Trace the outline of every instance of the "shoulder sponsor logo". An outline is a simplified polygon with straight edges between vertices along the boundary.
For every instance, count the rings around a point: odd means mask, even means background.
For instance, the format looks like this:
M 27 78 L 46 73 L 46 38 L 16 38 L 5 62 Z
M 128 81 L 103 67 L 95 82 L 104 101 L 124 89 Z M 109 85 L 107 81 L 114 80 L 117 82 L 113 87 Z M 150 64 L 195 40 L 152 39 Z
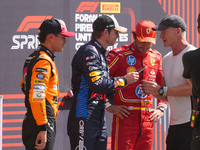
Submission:
M 135 57 L 131 55 L 132 56 L 128 56 L 127 59 L 127 63 L 130 65 L 135 65 L 136 61 Z
M 121 86 L 125 86 L 125 83 L 123 79 L 119 79 L 116 83 L 115 81 L 115 88 Z
M 101 2 L 101 10 L 100 8 L 101 13 L 120 13 L 120 5 L 121 7 L 120 2 Z
M 96 9 L 99 4 L 99 2 L 89 2 L 83 1 L 83 3 L 82 1 L 76 11 L 77 12 L 91 11 L 90 12 L 90 13 L 94 13 Z
M 95 57 L 95 55 L 91 56 L 86 57 L 86 60 L 94 59 Z
M 39 42 L 37 38 L 39 36 L 37 35 L 28 35 L 24 33 L 26 33 L 31 29 L 37 29 L 37 31 L 39 27 L 44 20 L 52 18 L 52 16 L 26 16 L 21 23 L 18 28 L 16 32 L 20 33 L 21 32 L 24 34 L 20 35 L 15 35 L 12 37 L 13 45 L 12 47 L 11 45 L 11 49 L 25 49 L 23 48 L 30 49 L 36 49 L 36 46 L 37 48 Z
M 36 71 L 34 72 L 38 72 L 47 73 L 47 69 L 41 68 L 36 68 Z
M 100 77 L 101 79 L 101 76 L 97 76 L 91 79 L 93 83 L 94 82 L 97 81 Z
M 97 76 L 101 74 L 101 72 L 99 71 L 93 71 L 88 75 L 91 76 Z
M 96 70 L 99 68 L 94 66 L 89 66 L 89 68 L 87 68 L 91 71 Z

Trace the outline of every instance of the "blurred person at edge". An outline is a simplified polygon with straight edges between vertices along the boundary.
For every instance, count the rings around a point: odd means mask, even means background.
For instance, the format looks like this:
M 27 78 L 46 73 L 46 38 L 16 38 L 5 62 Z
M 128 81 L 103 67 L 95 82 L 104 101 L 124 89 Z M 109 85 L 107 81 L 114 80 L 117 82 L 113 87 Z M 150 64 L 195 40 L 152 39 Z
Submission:
M 155 82 L 161 85 L 162 77 L 162 56 L 158 51 L 151 48 L 152 44 L 156 44 L 156 31 L 151 30 L 155 25 L 152 21 L 146 20 L 141 20 L 136 26 L 136 30 L 133 32 L 134 42 L 129 45 L 124 45 L 121 47 L 112 50 L 108 52 L 107 56 L 107 60 L 109 68 L 109 73 L 111 78 L 118 76 L 123 76 L 129 72 L 139 72 L 139 80 L 136 82 L 125 87 L 116 92 L 114 98 L 114 105 L 107 108 L 107 112 L 115 112 L 115 107 L 119 107 L 123 106 L 126 111 L 122 111 L 123 113 L 116 112 L 113 116 L 111 150 L 152 150 L 153 132 L 153 122 L 154 118 L 156 121 L 163 116 L 165 111 L 167 108 L 167 103 L 162 101 L 158 100 L 157 107 L 156 109 L 152 109 L 153 99 L 152 95 L 142 95 L 139 89 L 139 85 L 143 79 L 149 81 Z M 144 66 L 144 70 L 139 71 Z
M 199 102 L 200 94 L 200 70 L 199 66 L 200 54 L 200 48 L 196 49 L 198 50 L 188 52 L 183 55 L 183 63 L 184 69 L 183 76 L 187 81 L 188 83 L 192 85 L 193 103 L 191 123 L 191 126 L 194 127 L 193 131 L 193 135 L 191 145 L 191 150 L 200 150 L 200 121 L 199 117 L 200 107 L 200 100 Z M 200 14 L 199 12 L 198 19 L 198 26 L 197 26 L 199 37 L 200 35 Z
M 23 143 L 27 150 L 32 150 L 36 149 L 41 150 L 41 149 L 48 150 L 53 150 L 55 140 L 56 130 L 56 120 L 58 112 L 57 107 L 58 109 L 59 87 L 59 82 L 57 69 L 54 60 L 55 56 L 54 55 L 55 52 L 62 52 L 64 46 L 67 42 L 66 37 L 74 37 L 76 33 L 67 31 L 67 29 L 63 20 L 53 18 L 51 19 L 44 20 L 39 29 L 39 38 L 40 44 L 36 50 L 26 59 L 23 69 L 23 76 L 21 82 L 21 86 L 22 90 L 25 95 L 25 105 L 27 109 L 27 112 L 23 121 L 22 130 L 22 137 Z
M 116 40 L 119 36 L 119 32 L 123 33 L 127 32 L 127 28 L 121 27 L 118 23 L 114 16 L 103 15 L 94 20 L 93 26 L 92 39 L 86 44 L 80 47 L 74 56 L 72 62 L 72 89 L 74 94 L 74 98 L 72 106 L 69 113 L 68 122 L 68 133 L 70 140 L 71 150 L 79 149 L 90 150 L 107 150 L 107 133 L 105 117 L 105 108 L 107 104 L 105 101 L 108 94 L 120 89 L 124 87 L 129 84 L 133 83 L 137 81 L 139 76 L 137 72 L 132 73 L 128 73 L 122 76 L 111 79 L 109 77 L 108 68 L 105 55 L 107 47 L 115 44 Z
M 170 108 L 171 112 L 170 117 L 170 124 L 166 141 L 167 146 L 167 150 L 190 150 L 191 146 L 192 134 L 193 129 L 190 125 L 192 97 L 192 87 L 182 76 L 184 68 L 183 67 L 182 58 L 183 54 L 189 51 L 196 49 L 196 48 L 188 43 L 186 39 L 186 29 L 187 27 L 185 22 L 180 16 L 172 14 L 173 15 L 168 15 L 164 17 L 161 21 L 158 26 L 153 27 L 153 30 L 157 30 L 160 31 L 160 38 L 163 41 L 164 47 L 171 47 L 172 50 L 163 57 L 163 65 L 162 63 L 163 75 L 162 86 L 155 84 L 155 83 L 143 80 L 143 82 L 141 85 L 141 89 L 142 93 L 148 94 L 152 94 L 156 97 L 163 100 L 168 101 Z

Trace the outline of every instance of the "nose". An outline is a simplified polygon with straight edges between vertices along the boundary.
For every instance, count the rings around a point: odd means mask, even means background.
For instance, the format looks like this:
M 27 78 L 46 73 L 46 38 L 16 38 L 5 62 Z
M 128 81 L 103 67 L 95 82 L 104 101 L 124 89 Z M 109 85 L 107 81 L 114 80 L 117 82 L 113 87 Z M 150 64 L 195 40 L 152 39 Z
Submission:
M 144 48 L 149 49 L 151 47 L 151 43 L 149 42 L 144 42 Z

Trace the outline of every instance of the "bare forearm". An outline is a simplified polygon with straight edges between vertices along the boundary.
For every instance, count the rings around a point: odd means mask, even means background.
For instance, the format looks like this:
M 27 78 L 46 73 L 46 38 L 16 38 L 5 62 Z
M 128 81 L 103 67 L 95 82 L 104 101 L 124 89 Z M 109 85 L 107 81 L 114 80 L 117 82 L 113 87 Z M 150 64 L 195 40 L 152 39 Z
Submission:
M 191 84 L 185 83 L 187 84 L 179 85 L 181 86 L 172 87 L 168 87 L 167 96 L 188 96 L 192 95 L 192 88 Z

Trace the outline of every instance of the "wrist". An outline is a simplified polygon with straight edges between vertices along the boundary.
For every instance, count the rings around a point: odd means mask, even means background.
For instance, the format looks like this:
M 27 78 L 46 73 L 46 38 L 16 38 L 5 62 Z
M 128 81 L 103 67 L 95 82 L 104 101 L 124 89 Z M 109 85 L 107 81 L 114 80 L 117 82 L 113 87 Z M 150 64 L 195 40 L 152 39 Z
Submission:
M 165 112 L 165 108 L 162 106 L 161 105 L 158 109 L 164 113 Z
M 159 95 L 165 97 L 167 96 L 167 92 L 168 88 L 169 87 L 163 86 L 162 85 L 158 91 Z
M 105 108 L 107 108 L 111 106 L 112 104 L 111 105 L 108 99 L 106 99 L 105 102 Z

